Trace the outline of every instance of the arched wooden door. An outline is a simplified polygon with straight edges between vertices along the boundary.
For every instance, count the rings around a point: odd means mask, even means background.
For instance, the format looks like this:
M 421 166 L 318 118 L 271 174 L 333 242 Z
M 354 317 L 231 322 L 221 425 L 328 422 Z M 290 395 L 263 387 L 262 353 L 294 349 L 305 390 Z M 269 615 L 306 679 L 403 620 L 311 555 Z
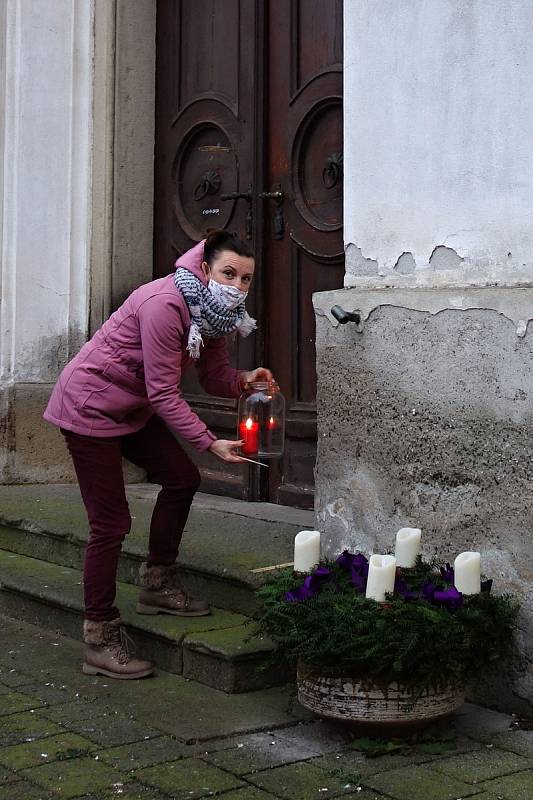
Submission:
M 245 369 L 261 364 L 271 366 L 286 397 L 288 410 L 286 453 L 281 463 L 272 463 L 268 472 L 254 467 L 229 469 L 210 456 L 202 456 L 203 490 L 311 508 L 313 500 L 313 472 L 316 448 L 314 316 L 311 302 L 312 292 L 342 287 L 344 268 L 342 232 L 342 0 L 158 0 L 157 51 L 155 222 L 155 277 L 169 273 L 177 255 L 202 238 L 211 227 L 224 227 L 249 239 L 256 252 L 256 277 L 249 303 L 250 314 L 257 316 L 261 329 L 255 337 L 232 344 L 235 363 Z M 217 434 L 227 438 L 235 436 L 235 402 L 206 396 L 192 375 L 185 386 L 187 399 Z

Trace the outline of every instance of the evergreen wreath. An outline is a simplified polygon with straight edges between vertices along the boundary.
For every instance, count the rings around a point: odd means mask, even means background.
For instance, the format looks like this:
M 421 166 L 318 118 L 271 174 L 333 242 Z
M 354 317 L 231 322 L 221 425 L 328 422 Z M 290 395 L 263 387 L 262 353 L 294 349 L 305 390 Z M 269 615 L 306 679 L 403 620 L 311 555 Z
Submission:
M 394 593 L 388 594 L 384 604 L 365 597 L 368 562 L 365 555 L 345 552 L 335 561 L 322 561 L 304 581 L 290 569 L 283 569 L 257 591 L 259 603 L 255 634 L 272 638 L 278 646 L 277 655 L 293 663 L 297 662 L 312 670 L 331 677 L 349 676 L 383 685 L 395 681 L 419 688 L 455 684 L 486 671 L 488 667 L 511 655 L 519 605 L 512 595 L 497 596 L 491 593 L 492 581 L 483 581 L 481 594 L 464 596 L 453 587 L 453 569 L 449 564 L 439 569 L 435 563 L 425 563 L 418 557 L 415 568 L 398 570 Z

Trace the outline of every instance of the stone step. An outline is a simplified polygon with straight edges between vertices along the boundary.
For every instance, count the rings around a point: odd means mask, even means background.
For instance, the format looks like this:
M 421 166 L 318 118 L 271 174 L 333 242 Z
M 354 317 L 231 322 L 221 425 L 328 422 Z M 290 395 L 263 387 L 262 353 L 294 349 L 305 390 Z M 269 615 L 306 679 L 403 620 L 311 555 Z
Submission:
M 190 619 L 166 615 L 144 616 L 135 612 L 138 588 L 120 581 L 117 588 L 117 604 L 141 655 L 154 661 L 157 667 L 229 693 L 244 692 L 281 684 L 286 680 L 286 673 L 272 668 L 260 669 L 271 657 L 275 646 L 267 640 L 252 638 L 249 620 L 245 615 L 214 607 L 212 615 Z M 0 613 L 56 631 L 81 640 L 83 614 L 82 591 L 82 573 L 78 570 L 0 549 Z
M 294 535 L 301 529 L 313 526 L 313 512 L 261 503 L 245 503 L 237 500 L 198 494 L 195 498 L 180 547 L 179 566 L 184 582 L 193 593 L 206 598 L 214 606 L 249 615 L 253 613 L 255 606 L 254 592 L 269 573 L 253 572 L 259 568 L 292 561 Z M 82 569 L 84 551 L 88 536 L 88 526 L 78 487 L 74 485 L 41 485 L 0 486 L 0 548 L 74 569 Z M 127 493 L 132 519 L 132 530 L 124 541 L 117 578 L 124 583 L 136 583 L 139 565 L 145 557 L 151 512 L 158 489 L 148 484 L 127 486 Z

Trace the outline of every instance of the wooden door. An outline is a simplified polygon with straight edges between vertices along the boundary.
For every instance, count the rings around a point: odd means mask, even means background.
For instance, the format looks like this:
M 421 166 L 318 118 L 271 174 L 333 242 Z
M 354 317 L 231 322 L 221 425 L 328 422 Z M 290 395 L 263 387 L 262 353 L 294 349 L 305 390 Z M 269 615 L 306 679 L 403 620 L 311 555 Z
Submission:
M 266 358 L 277 377 L 287 400 L 287 432 L 285 458 L 269 475 L 269 497 L 275 502 L 312 508 L 316 446 L 316 418 L 315 321 L 312 303 L 313 292 L 342 287 L 344 275 L 342 222 L 342 0 L 270 0 L 268 7 L 268 50 L 267 185 L 271 192 L 282 192 L 282 200 L 267 200 L 263 255 L 267 277 L 265 314 Z
M 223 227 L 249 239 L 256 254 L 256 275 L 247 308 L 259 320 L 259 333 L 247 340 L 231 342 L 234 362 L 241 369 L 262 364 L 272 366 L 288 402 L 287 449 L 283 462 L 272 464 L 269 473 L 254 467 L 229 468 L 208 454 L 199 458 L 204 491 L 311 507 L 316 445 L 314 319 L 311 301 L 312 292 L 343 286 L 342 211 L 342 0 L 158 0 L 156 95 L 156 152 L 154 241 L 155 277 L 170 273 L 175 258 L 215 227 Z M 235 436 L 235 401 L 206 396 L 192 374 L 184 384 L 186 398 L 216 434 L 227 439 Z

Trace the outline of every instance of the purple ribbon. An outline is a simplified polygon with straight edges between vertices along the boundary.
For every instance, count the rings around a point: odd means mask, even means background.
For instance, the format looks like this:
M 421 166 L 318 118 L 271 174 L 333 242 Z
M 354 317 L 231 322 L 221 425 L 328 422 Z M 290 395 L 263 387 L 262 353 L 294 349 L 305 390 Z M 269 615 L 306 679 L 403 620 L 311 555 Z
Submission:
M 362 553 L 354 554 L 350 553 L 348 550 L 344 550 L 342 554 L 336 559 L 336 563 L 341 567 L 350 573 L 350 582 L 359 592 L 364 593 L 366 589 L 369 565 L 368 559 Z
M 447 562 L 445 567 L 440 567 L 440 572 L 443 579 L 446 583 L 453 585 L 454 583 L 454 568 Z
M 402 596 L 405 601 L 417 600 L 418 594 L 410 590 L 406 582 L 400 578 L 396 578 L 394 588 L 394 593 Z
M 317 595 L 320 589 L 322 582 L 330 576 L 330 571 L 328 568 L 319 566 L 305 579 L 303 585 L 290 592 L 286 592 L 284 596 L 285 601 L 290 602 L 300 602 L 311 599 Z
M 444 590 L 436 590 L 433 596 L 434 602 L 445 606 L 451 611 L 461 607 L 463 603 L 463 595 L 453 586 L 452 586 Z

